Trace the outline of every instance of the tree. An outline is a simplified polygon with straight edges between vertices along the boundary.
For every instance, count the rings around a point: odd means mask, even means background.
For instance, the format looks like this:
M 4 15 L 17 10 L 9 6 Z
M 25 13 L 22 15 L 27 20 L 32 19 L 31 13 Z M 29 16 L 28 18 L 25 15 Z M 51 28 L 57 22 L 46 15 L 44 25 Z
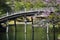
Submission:
M 0 15 L 1 15 L 7 12 L 11 12 L 11 9 L 9 5 L 7 3 L 6 5 L 6 0 L 1 0 L 0 3 Z

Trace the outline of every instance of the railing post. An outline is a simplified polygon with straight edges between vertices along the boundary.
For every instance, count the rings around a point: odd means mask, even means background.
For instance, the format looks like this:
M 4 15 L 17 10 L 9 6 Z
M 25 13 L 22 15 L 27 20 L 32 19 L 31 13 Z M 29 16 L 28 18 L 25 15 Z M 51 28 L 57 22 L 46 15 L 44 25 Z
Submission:
M 32 23 L 32 40 L 34 40 L 34 30 L 33 21 L 33 17 L 31 17 Z
M 14 35 L 15 36 L 14 40 L 16 40 L 17 29 L 16 20 L 15 18 L 14 20 L 14 24 L 15 28 Z
M 8 32 L 9 30 L 8 31 L 9 27 L 8 20 L 6 23 L 7 28 L 6 26 L 6 34 L 7 40 L 9 40 Z
M 8 20 L 6 24 L 7 28 L 6 26 L 6 32 L 8 33 L 9 26 L 8 25 Z
M 54 40 L 55 40 L 55 25 L 53 23 L 53 28 Z
M 6 32 L 8 32 L 8 18 L 7 20 L 7 24 L 6 22 L 7 28 Z M 8 13 L 7 11 L 7 15 L 8 17 Z
M 17 31 L 16 27 L 17 27 L 16 23 L 16 19 L 14 19 L 14 20 L 15 32 Z
M 6 24 L 7 28 L 6 26 L 6 32 L 7 40 L 9 40 L 8 33 L 9 29 L 8 31 L 9 27 L 8 18 Z M 7 17 L 8 15 L 8 11 L 6 15 Z
M 8 18 L 6 24 L 7 28 L 6 26 L 6 31 L 8 34 L 8 26 L 9 22 L 8 24 Z M 6 15 L 8 16 L 8 11 Z
M 53 34 L 54 38 L 53 39 L 55 40 L 55 25 L 54 18 L 52 19 L 53 29 Z

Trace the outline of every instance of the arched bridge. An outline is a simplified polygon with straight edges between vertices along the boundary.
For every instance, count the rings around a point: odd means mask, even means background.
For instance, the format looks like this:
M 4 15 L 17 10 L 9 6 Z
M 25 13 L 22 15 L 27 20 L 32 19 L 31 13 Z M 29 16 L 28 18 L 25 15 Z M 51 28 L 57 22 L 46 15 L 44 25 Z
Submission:
M 40 15 L 40 14 L 44 12 L 45 11 L 37 10 L 34 11 L 25 11 L 14 13 L 13 13 L 9 15 L 8 16 L 8 12 L 6 16 L 0 17 L 0 28 L 4 29 L 8 34 L 8 28 L 9 24 L 7 22 L 6 24 L 6 28 L 3 28 L 1 24 L 2 23 L 9 21 L 7 20 L 12 20 L 13 19 L 14 20 L 15 32 L 17 31 L 16 26 L 16 22 L 15 18 L 22 16 L 24 17 L 29 16 L 34 16 L 36 14 Z M 34 40 L 34 27 L 32 26 L 32 40 Z M 26 20 L 25 22 L 25 40 L 26 38 Z M 32 20 L 32 24 L 33 26 L 33 18 L 31 18 Z M 55 11 L 50 11 L 50 13 L 53 12 Z M 58 20 L 59 22 L 60 20 L 60 19 Z M 55 35 L 54 37 L 55 40 Z M 53 33 L 55 34 L 55 32 Z M 48 35 L 48 33 L 46 34 Z M 47 37 L 48 40 L 48 36 Z M 53 19 L 53 21 L 54 21 L 54 20 Z M 54 27 L 55 27 L 55 26 L 54 25 Z
M 4 22 L 8 20 L 16 18 L 21 16 L 25 17 L 23 16 L 32 16 L 36 14 L 39 14 L 47 10 L 46 9 L 48 10 L 46 11 L 50 11 L 52 9 L 50 8 L 47 9 L 47 8 L 41 8 L 43 9 L 36 10 L 24 11 L 14 13 L 8 14 L 10 15 L 6 14 L 6 16 L 4 16 L 0 17 L 0 22 Z M 56 10 L 51 11 L 54 12 Z
M 14 13 L 13 13 L 10 15 L 1 17 L 0 20 L 0 22 L 4 22 L 8 20 L 10 20 L 21 16 L 25 17 L 23 16 L 31 16 L 39 12 L 37 11 L 26 11 L 26 12 Z
M 49 11 L 51 14 L 51 12 L 55 12 L 55 10 L 51 10 L 51 8 L 46 9 L 48 8 L 41 8 L 43 9 L 36 10 L 24 11 L 22 11 L 14 13 L 8 14 L 10 13 L 6 13 L 5 16 L 0 17 L 0 23 L 2 23 L 3 21 L 3 23 L 7 21 L 7 20 L 11 20 L 21 16 L 25 17 L 28 16 L 34 16 L 35 14 L 42 15 L 40 14 L 45 12 L 43 11 Z M 60 20 L 59 18 L 58 21 Z M 54 9 L 54 8 L 53 7 L 53 9 Z

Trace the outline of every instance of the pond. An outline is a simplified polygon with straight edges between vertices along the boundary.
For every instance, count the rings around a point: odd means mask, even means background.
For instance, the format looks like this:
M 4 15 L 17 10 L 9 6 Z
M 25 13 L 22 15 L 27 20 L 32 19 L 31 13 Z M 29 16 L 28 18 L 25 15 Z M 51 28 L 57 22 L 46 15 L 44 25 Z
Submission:
M 25 34 L 24 30 L 25 32 L 24 27 L 25 29 L 24 24 L 17 24 L 17 29 L 16 27 L 17 31 L 15 32 L 14 28 L 15 29 L 14 25 L 10 25 L 9 28 L 9 32 L 8 33 L 4 32 L 0 32 L 0 40 L 25 40 Z M 47 35 L 46 28 L 38 27 L 34 27 L 34 40 L 47 40 L 47 36 L 45 35 Z M 27 31 L 26 36 L 26 40 L 32 40 L 32 28 L 31 24 L 27 24 Z M 49 26 L 49 40 L 54 40 L 53 28 L 50 28 Z M 55 35 L 56 39 L 55 37 L 56 40 L 58 39 L 58 34 L 60 34 L 60 33 L 56 27 L 56 31 Z

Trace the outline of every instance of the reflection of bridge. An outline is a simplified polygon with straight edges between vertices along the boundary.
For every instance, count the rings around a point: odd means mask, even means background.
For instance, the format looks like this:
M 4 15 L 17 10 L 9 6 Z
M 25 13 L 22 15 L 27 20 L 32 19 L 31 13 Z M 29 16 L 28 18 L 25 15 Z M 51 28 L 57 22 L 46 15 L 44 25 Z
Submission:
M 37 10 L 33 11 L 28 11 L 16 13 L 14 13 L 10 15 L 4 16 L 0 18 L 0 26 L 2 22 L 3 23 L 6 22 L 6 27 L 7 25 L 6 32 L 8 32 L 8 28 L 9 24 L 8 25 L 8 20 L 14 20 L 15 31 L 16 33 L 16 18 L 22 16 L 25 18 L 25 40 L 26 40 L 26 16 L 34 16 L 35 14 L 39 14 L 44 12 L 40 10 Z M 34 40 L 34 27 L 32 26 L 32 40 Z M 33 17 L 31 17 L 32 21 L 32 25 L 33 25 Z M 55 11 L 50 11 L 53 12 Z M 47 34 L 48 34 L 48 33 L 47 32 Z M 47 38 L 48 40 L 48 37 Z M 55 40 L 55 37 L 54 38 Z

